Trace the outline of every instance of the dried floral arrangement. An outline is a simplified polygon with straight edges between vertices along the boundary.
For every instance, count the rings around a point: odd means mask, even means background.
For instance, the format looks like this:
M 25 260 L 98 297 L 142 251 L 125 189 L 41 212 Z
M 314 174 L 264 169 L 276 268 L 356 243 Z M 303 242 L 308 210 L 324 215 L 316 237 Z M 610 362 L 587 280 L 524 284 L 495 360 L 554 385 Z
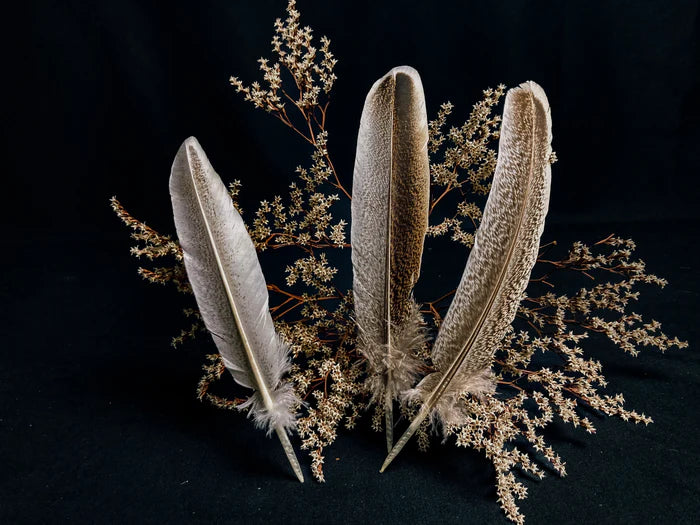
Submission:
M 544 465 L 565 476 L 564 462 L 543 438 L 542 430 L 556 418 L 592 433 L 596 431 L 586 413 L 601 413 L 648 425 L 652 418 L 625 407 L 622 394 L 609 394 L 601 363 L 587 356 L 583 347 L 590 333 L 602 334 L 623 351 L 635 357 L 642 348 L 684 348 L 688 344 L 665 335 L 657 321 L 646 321 L 630 310 L 641 285 L 664 286 L 667 282 L 647 272 L 643 262 L 634 258 L 634 242 L 611 235 L 592 244 L 575 243 L 562 258 L 551 258 L 552 244 L 538 246 L 547 206 L 550 164 L 554 163 L 547 99 L 534 82 L 509 91 L 504 119 L 495 113 L 506 86 L 485 90 L 463 125 L 448 126 L 454 107 L 446 102 L 432 121 L 419 120 L 425 112 L 419 76 L 409 68 L 396 68 L 376 83 L 368 96 L 361 124 L 352 196 L 331 161 L 326 123 L 336 61 L 325 36 L 315 48 L 312 29 L 301 25 L 294 0 L 289 0 L 286 20 L 277 19 L 271 46 L 275 60 L 259 59 L 264 82 L 248 84 L 233 76 L 229 82 L 248 102 L 274 116 L 307 144 L 311 152 L 309 167 L 299 166 L 288 193 L 261 202 L 246 225 L 237 200 L 243 184 L 236 180 L 224 188 L 195 139 L 187 139 L 174 161 L 171 187 L 178 239 L 163 235 L 131 216 L 114 197 L 111 207 L 132 231 L 133 255 L 150 261 L 138 273 L 152 283 L 171 283 L 182 293 L 198 297 L 184 312 L 189 324 L 172 340 L 175 346 L 211 331 L 220 353 L 207 355 L 197 395 L 221 408 L 249 411 L 260 426 L 277 432 L 299 480 L 304 480 L 287 433 L 294 429 L 310 456 L 313 477 L 324 482 L 324 449 L 334 442 L 341 425 L 350 430 L 369 409 L 374 430 L 386 432 L 389 463 L 414 432 L 421 450 L 429 446 L 431 421 L 445 439 L 453 437 L 457 445 L 481 450 L 495 467 L 498 502 L 511 522 L 525 522 L 515 502 L 527 496 L 526 488 L 516 476 L 518 469 L 542 478 Z M 418 273 L 429 279 L 430 268 L 419 269 L 422 243 L 442 236 L 472 251 L 460 286 L 435 298 L 411 296 Z M 192 255 L 204 237 L 223 247 L 210 268 L 234 279 L 255 281 L 261 289 L 246 290 L 257 301 L 244 311 L 265 308 L 260 315 L 213 314 L 204 304 L 237 302 L 236 290 L 201 302 L 208 269 L 193 270 Z M 514 234 L 507 256 L 517 264 L 498 278 L 510 286 L 487 297 L 488 308 L 480 308 L 471 291 L 479 286 L 470 275 L 496 264 L 488 238 L 520 198 L 531 232 Z M 517 192 L 493 175 L 518 161 L 525 145 L 539 154 L 533 191 Z M 340 250 L 350 258 L 346 221 L 334 219 L 335 210 L 352 206 L 354 290 L 340 289 L 329 253 Z M 239 383 L 256 391 L 249 399 L 225 398 L 209 390 L 228 368 Z M 244 362 L 255 343 L 247 338 L 275 341 L 275 358 L 261 357 L 262 369 L 275 368 L 270 377 Z M 558 292 L 550 278 L 554 272 L 584 275 L 592 284 L 571 295 Z M 390 182 L 378 194 L 373 176 L 387 164 L 415 174 L 410 184 Z M 285 253 L 290 262 L 283 276 L 262 277 L 256 253 L 263 257 Z M 227 219 L 213 228 L 206 220 L 192 219 L 193 208 L 211 198 Z M 393 408 L 396 402 L 412 425 L 395 446 Z M 381 148 L 387 133 L 407 150 L 383 160 Z M 367 236 L 378 225 L 390 232 L 391 244 Z M 472 334 L 473 314 L 485 310 L 478 323 L 490 334 Z M 529 142 L 521 144 L 521 121 L 534 131 Z M 384 130 L 387 110 L 400 124 Z M 390 205 L 379 207 L 372 199 L 388 199 Z M 393 260 L 392 251 L 412 256 Z M 492 148 L 500 137 L 500 154 Z M 494 289 L 485 277 L 484 290 Z

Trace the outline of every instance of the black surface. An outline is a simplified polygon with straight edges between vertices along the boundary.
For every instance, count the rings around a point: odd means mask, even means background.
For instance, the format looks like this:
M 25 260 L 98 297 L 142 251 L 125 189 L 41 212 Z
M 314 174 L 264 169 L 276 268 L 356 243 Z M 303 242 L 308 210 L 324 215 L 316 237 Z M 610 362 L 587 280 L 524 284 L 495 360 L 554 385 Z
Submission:
M 428 455 L 409 448 L 383 476 L 377 472 L 384 455 L 383 437 L 368 430 L 366 422 L 351 434 L 344 432 L 326 454 L 326 484 L 312 483 L 304 455 L 307 484 L 296 483 L 277 442 L 266 439 L 240 415 L 216 410 L 194 399 L 204 345 L 173 351 L 168 340 L 182 326 L 176 293 L 140 282 L 129 254 L 127 233 L 107 208 L 107 198 L 116 193 L 131 211 L 163 231 L 172 231 L 166 182 L 171 161 L 182 139 L 197 134 L 221 175 L 245 182 L 244 207 L 285 187 L 296 164 L 307 162 L 304 148 L 278 123 L 244 104 L 227 84 L 229 74 L 256 79 L 255 57 L 268 54 L 272 20 L 283 13 L 284 1 L 263 1 L 245 5 L 235 2 L 36 3 L 6 16 L 6 95 L 3 107 L 5 162 L 2 221 L 7 233 L 0 262 L 0 523 L 106 522 L 383 523 L 506 523 L 496 502 L 492 468 L 479 454 L 436 443 Z M 411 63 L 422 73 L 430 114 L 447 98 L 463 116 L 485 86 L 534 79 L 544 86 L 552 105 L 556 152 L 552 205 L 545 239 L 593 241 L 611 232 L 635 239 L 650 270 L 670 280 L 664 292 L 646 289 L 634 310 L 663 322 L 665 332 L 690 341 L 688 351 L 646 352 L 635 359 L 600 344 L 587 347 L 603 361 L 611 392 L 623 392 L 630 406 L 655 418 L 646 429 L 611 418 L 596 419 L 596 436 L 556 424 L 547 437 L 567 463 L 568 477 L 527 482 L 530 496 L 520 505 L 529 523 L 693 523 L 700 512 L 699 438 L 700 358 L 697 351 L 698 253 L 697 159 L 699 138 L 698 7 L 696 2 L 496 3 L 489 7 L 453 3 L 301 2 L 302 20 L 333 39 L 339 79 L 331 111 L 331 152 L 346 182 L 352 170 L 356 129 L 364 96 L 372 81 L 396 64 Z M 459 257 L 442 257 L 446 264 L 422 279 L 459 279 Z

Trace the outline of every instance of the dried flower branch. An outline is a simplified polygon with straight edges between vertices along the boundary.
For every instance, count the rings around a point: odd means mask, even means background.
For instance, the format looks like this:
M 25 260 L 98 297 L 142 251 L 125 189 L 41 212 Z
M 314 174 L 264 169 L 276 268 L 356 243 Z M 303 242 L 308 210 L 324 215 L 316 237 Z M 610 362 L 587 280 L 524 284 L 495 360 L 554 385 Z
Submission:
M 137 271 L 141 277 L 152 283 L 164 285 L 171 282 L 179 292 L 192 295 L 192 290 L 188 281 L 183 261 L 182 251 L 178 243 L 172 240 L 170 236 L 161 234 L 129 214 L 115 196 L 109 201 L 113 210 L 117 215 L 132 231 L 131 238 L 138 243 L 130 249 L 130 253 L 138 258 L 144 257 L 151 261 L 163 258 L 170 261 L 172 265 L 151 268 L 139 267 Z M 190 326 L 172 339 L 172 346 L 177 346 L 186 340 L 194 338 L 197 333 L 206 331 L 197 309 L 186 307 L 183 311 L 186 317 L 194 319 Z
M 684 349 L 688 344 L 660 333 L 660 323 L 653 321 L 645 323 L 639 315 L 625 311 L 630 302 L 638 299 L 640 293 L 634 290 L 638 284 L 666 285 L 666 281 L 647 273 L 643 261 L 631 259 L 635 243 L 611 235 L 590 247 L 579 242 L 574 243 L 567 256 L 560 260 L 540 259 L 539 267 L 547 268 L 543 276 L 550 278 L 552 270 L 577 272 L 591 278 L 601 274 L 618 280 L 581 289 L 571 297 L 549 293 L 539 297 L 525 297 L 519 309 L 519 317 L 526 325 L 523 330 L 510 330 L 497 354 L 495 364 L 499 386 L 495 394 L 481 397 L 464 396 L 464 408 L 470 417 L 466 425 L 444 429 L 446 435 L 455 435 L 458 446 L 469 446 L 484 452 L 495 468 L 498 499 L 508 518 L 518 524 L 525 521 L 514 501 L 526 497 L 526 488 L 516 479 L 513 471 L 517 468 L 542 478 L 544 474 L 534 461 L 542 460 L 562 476 L 566 473 L 562 460 L 544 440 L 541 431 L 557 416 L 563 421 L 594 434 L 596 428 L 585 414 L 592 411 L 643 424 L 653 422 L 650 417 L 625 408 L 622 394 L 606 394 L 607 381 L 603 375 L 601 363 L 585 356 L 581 345 L 593 331 L 603 334 L 626 353 L 636 356 L 641 346 L 654 347 L 662 351 L 674 346 Z M 532 457 L 520 449 L 527 444 L 537 455 Z M 531 283 L 548 282 L 541 277 L 532 279 Z
M 309 405 L 308 412 L 299 419 L 298 428 L 303 448 L 310 451 L 313 475 L 323 482 L 323 449 L 334 442 L 341 422 L 351 429 L 359 415 L 363 390 L 355 349 L 355 326 L 351 319 L 351 294 L 339 290 L 333 282 L 337 269 L 329 264 L 326 250 L 350 247 L 346 240 L 346 221 L 333 221 L 332 208 L 344 197 L 350 198 L 350 194 L 341 183 L 329 154 L 326 121 L 331 91 L 336 78 L 333 70 L 337 62 L 330 50 L 330 40 L 324 36 L 318 49 L 313 46 L 313 29 L 300 26 L 300 16 L 294 0 L 290 0 L 287 7 L 287 19 L 275 21 L 272 49 L 274 61 L 263 58 L 259 60 L 265 88 L 258 81 L 246 86 L 238 77 L 231 77 L 230 82 L 254 106 L 269 112 L 312 146 L 310 168 L 296 167 L 298 181 L 292 183 L 287 197 L 276 196 L 270 201 L 261 201 L 249 232 L 258 250 L 289 248 L 298 253 L 287 266 L 285 282 L 268 286 L 278 299 L 271 308 L 279 333 L 290 344 L 295 361 L 292 377 L 298 393 Z
M 495 90 L 490 88 L 483 91 L 484 98 L 474 105 L 467 121 L 459 127 L 452 126 L 447 133 L 444 128 L 455 107 L 449 102 L 442 104 L 435 120 L 429 122 L 429 131 L 430 135 L 428 147 L 431 158 L 432 195 L 430 209 L 434 221 L 436 206 L 451 194 L 458 193 L 458 197 L 442 208 L 439 219 L 429 227 L 428 236 L 437 237 L 452 233 L 451 239 L 471 248 L 474 241 L 473 233 L 478 227 L 483 203 L 479 204 L 471 200 L 476 196 L 484 196 L 488 194 L 497 159 L 496 152 L 488 146 L 499 137 L 500 116 L 491 114 L 505 92 L 505 85 L 499 85 Z
M 220 355 L 218 354 L 211 354 L 206 356 L 207 361 L 202 368 L 204 373 L 199 382 L 197 388 L 197 397 L 201 400 L 205 399 L 218 408 L 234 410 L 237 410 L 239 405 L 245 402 L 245 399 L 240 398 L 236 398 L 232 400 L 218 396 L 209 392 L 210 386 L 221 378 L 226 372 L 226 368 Z
M 247 87 L 239 78 L 232 76 L 230 80 L 231 85 L 257 108 L 263 109 L 277 118 L 313 146 L 324 161 L 323 171 L 328 171 L 333 177 L 332 185 L 350 198 L 349 194 L 341 184 L 325 147 L 325 136 L 320 140 L 318 135 L 325 133 L 325 125 L 330 93 L 336 78 L 333 70 L 337 62 L 330 50 L 330 41 L 326 36 L 321 37 L 320 57 L 317 48 L 313 46 L 313 31 L 309 26 L 302 27 L 299 22 L 301 14 L 296 9 L 296 0 L 289 0 L 287 8 L 287 17 L 283 22 L 280 18 L 275 21 L 275 34 L 272 40 L 272 50 L 277 60 L 270 65 L 270 60 L 262 57 L 258 61 L 267 87 L 263 88 L 257 80 Z M 283 77 L 285 73 L 289 75 L 294 87 L 286 87 Z M 314 166 L 318 164 L 315 159 Z

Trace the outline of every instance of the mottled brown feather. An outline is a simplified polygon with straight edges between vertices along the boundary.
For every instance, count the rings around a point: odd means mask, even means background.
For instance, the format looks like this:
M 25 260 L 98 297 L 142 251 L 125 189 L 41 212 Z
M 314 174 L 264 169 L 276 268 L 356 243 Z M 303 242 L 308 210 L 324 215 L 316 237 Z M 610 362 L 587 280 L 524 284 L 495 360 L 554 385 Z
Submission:
M 360 339 L 359 347 L 368 360 L 370 371 L 370 385 L 375 399 L 388 396 L 395 399 L 399 392 L 413 385 L 420 362 L 414 355 L 422 343 L 421 317 L 412 298 L 412 290 L 419 276 L 424 239 L 428 224 L 429 187 L 428 130 L 422 84 L 416 71 L 406 66 L 393 69 L 373 85 L 366 98 L 359 130 L 353 185 L 351 232 L 355 311 Z
M 382 470 L 391 462 L 425 418 L 431 415 L 445 424 L 458 424 L 463 416 L 459 408 L 459 396 L 464 393 L 480 394 L 494 389 L 493 381 L 488 379 L 494 353 L 514 317 L 536 260 L 548 205 L 551 179 L 550 159 L 551 153 L 551 121 L 549 104 L 542 88 L 533 82 L 527 82 L 508 92 L 505 103 L 497 166 L 488 200 L 477 235 L 460 283 L 433 347 L 432 356 L 436 371 L 423 379 L 407 396 L 424 402 L 421 409 L 409 428 L 387 457 Z

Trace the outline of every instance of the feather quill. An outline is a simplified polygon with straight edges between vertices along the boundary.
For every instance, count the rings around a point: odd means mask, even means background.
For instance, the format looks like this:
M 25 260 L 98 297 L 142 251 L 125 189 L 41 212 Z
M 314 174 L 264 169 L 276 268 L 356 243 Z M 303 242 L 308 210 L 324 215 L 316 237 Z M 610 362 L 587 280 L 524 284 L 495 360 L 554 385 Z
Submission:
M 170 190 L 177 233 L 183 252 L 185 268 L 204 322 L 216 345 L 225 365 L 238 384 L 255 391 L 240 408 L 250 408 L 250 414 L 257 426 L 277 433 L 296 476 L 303 483 L 303 475 L 287 434 L 295 424 L 294 406 L 298 401 L 291 384 L 282 379 L 290 367 L 289 348 L 278 338 L 268 307 L 268 294 L 265 281 L 254 246 L 224 184 L 214 170 L 197 140 L 191 137 L 183 143 L 174 160 L 170 180 Z
M 498 159 L 491 189 L 480 226 L 460 283 L 440 330 L 432 352 L 432 358 L 436 371 L 425 377 L 406 397 L 421 400 L 422 406 L 407 430 L 388 455 L 381 469 L 382 472 L 397 455 L 426 417 L 434 416 L 444 424 L 461 423 L 463 415 L 458 408 L 458 397 L 465 392 L 477 394 L 493 391 L 495 386 L 491 368 L 494 353 L 513 319 L 537 258 L 539 245 L 548 206 L 551 178 L 551 122 L 550 109 L 544 90 L 534 82 L 527 82 L 509 91 L 506 98 L 500 137 Z
M 388 452 L 393 445 L 393 401 L 401 391 L 414 385 L 420 363 L 414 353 L 423 343 L 422 317 L 412 297 L 412 290 L 419 276 L 423 244 L 428 224 L 429 187 L 428 128 L 423 90 L 419 74 L 412 68 L 405 66 L 393 69 L 373 85 L 366 98 L 359 129 L 353 183 L 351 233 L 355 314 L 359 333 L 359 348 L 367 358 L 370 371 L 370 388 L 375 401 L 384 403 L 387 445 Z

